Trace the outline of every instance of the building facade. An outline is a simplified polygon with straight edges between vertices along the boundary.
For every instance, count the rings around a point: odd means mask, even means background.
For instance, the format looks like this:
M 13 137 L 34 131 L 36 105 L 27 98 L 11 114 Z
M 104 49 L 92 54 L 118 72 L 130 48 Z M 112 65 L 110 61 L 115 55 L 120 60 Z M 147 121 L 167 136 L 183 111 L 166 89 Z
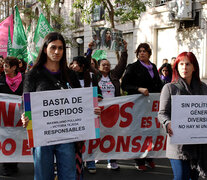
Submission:
M 128 43 L 128 63 L 136 62 L 135 51 L 139 44 L 145 42 L 149 43 L 152 49 L 151 61 L 156 64 L 158 68 L 162 65 L 162 59 L 167 58 L 170 62 L 172 57 L 176 57 L 180 53 L 184 51 L 192 51 L 196 56 L 199 62 L 200 68 L 200 75 L 203 80 L 207 79 L 207 0 L 152 0 L 152 4 L 147 8 L 146 12 L 142 13 L 139 19 L 129 23 L 121 24 L 118 18 L 115 19 L 115 28 L 123 31 L 123 37 Z M 83 55 L 86 51 L 89 43 L 92 39 L 92 27 L 110 27 L 109 23 L 103 18 L 104 10 L 100 7 L 95 8 L 94 14 L 91 14 L 93 21 L 90 25 L 80 23 L 80 12 L 75 12 L 72 7 L 74 0 L 60 0 L 58 4 L 52 6 L 52 8 L 63 16 L 66 24 L 70 24 L 71 20 L 70 13 L 74 12 L 75 15 L 73 19 L 77 28 L 67 32 L 63 35 L 73 38 L 73 45 L 68 44 L 67 49 L 68 61 L 71 61 L 74 56 Z M 36 0 L 31 0 L 29 4 L 37 17 L 43 11 L 42 8 Z M 28 41 L 32 41 L 33 34 L 36 26 L 36 22 L 27 21 L 26 17 L 23 18 L 25 29 L 31 22 L 33 25 L 32 32 Z M 117 62 L 115 53 L 112 51 L 107 51 L 107 57 L 111 62 L 113 67 Z M 9 15 L 7 10 L 3 15 Z M 22 4 L 28 5 L 23 0 Z M 1 4 L 0 9 L 2 9 Z
M 135 53 L 134 53 L 138 45 L 143 42 L 149 43 L 152 49 L 151 61 L 155 63 L 159 69 L 162 64 L 162 59 L 167 58 L 170 62 L 172 57 L 176 57 L 180 53 L 184 51 L 192 51 L 196 56 L 199 62 L 200 68 L 200 75 L 204 81 L 207 77 L 207 26 L 206 22 L 207 18 L 207 0 L 163 0 L 154 0 L 151 7 L 147 7 L 146 12 L 142 13 L 141 18 L 133 23 L 120 24 L 116 19 L 116 29 L 122 30 L 124 39 L 128 42 L 128 52 L 129 54 L 128 63 L 136 61 Z M 109 26 L 108 22 L 96 17 L 99 21 L 92 22 L 90 25 L 85 25 L 73 32 L 74 34 L 74 38 L 83 38 L 83 44 L 78 48 L 83 48 L 79 52 L 84 53 L 87 49 L 88 44 L 92 39 L 92 27 L 97 26 Z M 115 52 L 107 52 L 108 58 L 114 66 L 117 62 Z M 69 60 L 70 59 L 78 54 L 78 49 L 70 47 Z

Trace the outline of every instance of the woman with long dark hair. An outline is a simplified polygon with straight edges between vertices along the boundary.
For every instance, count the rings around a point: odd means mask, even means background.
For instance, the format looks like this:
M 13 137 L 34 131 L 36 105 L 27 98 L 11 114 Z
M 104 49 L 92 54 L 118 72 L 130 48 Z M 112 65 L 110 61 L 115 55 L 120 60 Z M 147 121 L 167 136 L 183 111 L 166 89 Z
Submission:
M 172 78 L 172 69 L 170 64 L 169 63 L 165 63 L 160 67 L 159 71 L 160 77 L 163 84 L 163 85 L 167 83 L 171 82 Z
M 45 36 L 43 43 L 38 56 L 36 62 L 31 70 L 25 75 L 24 88 L 24 92 L 31 92 L 51 90 L 65 89 L 72 88 L 79 88 L 80 84 L 74 71 L 70 70 L 67 66 L 66 59 L 66 46 L 65 41 L 63 37 L 60 33 L 56 32 L 51 32 Z M 65 143 L 61 144 L 54 145 L 37 147 L 33 148 L 34 168 L 34 180 L 54 180 L 54 157 L 56 157 L 58 180 L 76 180 L 76 172 L 75 149 L 75 143 Z M 22 116 L 23 127 L 26 127 L 28 123 L 29 119 L 23 115 Z M 100 115 L 100 108 L 95 108 L 95 113 Z M 59 83 L 53 83 L 55 78 Z
M 199 169 L 205 173 L 207 169 L 206 166 L 207 165 L 203 166 L 207 160 L 206 152 L 207 148 L 205 144 L 201 145 L 183 145 L 171 144 L 170 141 L 171 136 L 173 136 L 173 130 L 171 126 L 171 95 L 207 95 L 207 85 L 200 80 L 199 73 L 199 67 L 198 62 L 195 56 L 192 52 L 184 52 L 179 54 L 174 63 L 173 70 L 172 82 L 165 85 L 162 90 L 160 98 L 160 107 L 158 115 L 159 120 L 162 124 L 168 135 L 167 142 L 166 154 L 170 161 L 173 171 L 174 176 L 174 180 L 198 180 L 198 171 L 191 169 L 192 165 L 197 168 L 199 164 L 200 165 Z M 192 153 L 197 156 L 191 156 L 191 153 Z M 203 151 L 204 153 L 200 153 Z M 190 152 L 187 151 L 190 150 Z

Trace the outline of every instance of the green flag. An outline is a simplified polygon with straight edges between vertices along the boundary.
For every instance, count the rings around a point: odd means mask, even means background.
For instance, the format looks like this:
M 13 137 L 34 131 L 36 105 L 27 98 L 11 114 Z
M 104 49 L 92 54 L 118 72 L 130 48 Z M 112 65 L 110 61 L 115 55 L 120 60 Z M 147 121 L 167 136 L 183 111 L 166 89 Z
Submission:
M 7 50 L 7 56 L 11 56 L 12 54 L 12 44 L 10 30 L 10 25 L 8 28 L 8 37 Z
M 47 20 L 41 12 L 39 19 L 38 20 L 37 26 L 35 32 L 34 38 L 33 41 L 35 43 L 35 47 L 37 52 L 38 53 L 43 41 L 44 37 L 50 32 L 54 31 L 52 27 L 50 25 Z
M 103 59 L 107 59 L 107 56 L 106 51 L 102 50 L 96 50 L 92 56 L 92 58 L 96 59 L 97 61 Z
M 27 39 L 23 26 L 17 6 L 15 6 L 15 10 L 14 25 L 13 37 L 12 50 L 12 56 L 14 56 L 20 59 L 24 59 L 27 63 Z

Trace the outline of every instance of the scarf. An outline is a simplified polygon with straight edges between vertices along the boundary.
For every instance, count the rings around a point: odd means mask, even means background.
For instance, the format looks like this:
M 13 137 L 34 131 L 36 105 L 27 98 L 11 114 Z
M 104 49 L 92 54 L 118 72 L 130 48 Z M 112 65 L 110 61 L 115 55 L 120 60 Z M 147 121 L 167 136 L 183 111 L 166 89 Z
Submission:
M 171 78 L 168 76 L 161 75 L 160 77 L 162 78 L 160 79 L 168 83 L 171 82 Z
M 152 79 L 153 78 L 154 78 L 153 66 L 150 62 L 150 65 L 145 64 L 145 63 L 140 60 L 139 60 L 142 65 L 146 68 L 147 68 L 148 71 Z
M 22 76 L 20 72 L 18 72 L 18 74 L 14 77 L 12 78 L 7 75 L 6 76 L 6 82 L 11 90 L 14 92 L 18 89 L 19 86 L 22 81 Z

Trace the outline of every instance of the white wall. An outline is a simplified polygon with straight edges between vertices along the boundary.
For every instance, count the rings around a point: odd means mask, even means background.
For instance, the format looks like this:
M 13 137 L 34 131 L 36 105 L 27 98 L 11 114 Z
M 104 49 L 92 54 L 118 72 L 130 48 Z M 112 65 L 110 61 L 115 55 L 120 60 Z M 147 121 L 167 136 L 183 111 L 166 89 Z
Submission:
M 201 12 L 206 16 L 201 16 L 202 26 L 198 28 L 194 28 L 180 31 L 178 28 L 179 26 L 179 22 L 174 22 L 169 20 L 169 10 L 166 6 L 162 6 L 158 7 L 148 8 L 146 12 L 142 14 L 139 20 L 135 21 L 135 23 L 120 24 L 116 24 L 116 28 L 123 31 L 124 37 L 128 43 L 128 55 L 129 53 L 128 64 L 136 60 L 135 54 L 134 52 L 139 44 L 144 42 L 149 43 L 152 49 L 151 61 L 155 63 L 159 67 L 161 66 L 163 58 L 168 58 L 170 63 L 171 57 L 176 56 L 180 53 L 184 51 L 192 51 L 196 56 L 199 62 L 200 68 L 200 72 L 201 78 L 207 78 L 207 64 L 206 60 L 207 56 L 207 52 L 206 48 L 207 44 L 207 26 L 206 22 L 207 16 L 207 5 L 201 5 L 205 7 Z M 84 51 L 86 51 L 88 44 L 91 40 L 91 28 L 89 25 L 85 25 L 83 30 L 84 42 Z M 108 52 L 108 58 L 114 66 L 116 64 L 116 60 L 115 53 L 111 52 Z M 107 22 L 101 22 L 103 26 L 108 26 Z
M 157 68 L 161 67 L 163 58 L 164 59 L 167 58 L 169 63 L 171 62 L 171 58 L 174 57 L 176 57 L 178 54 L 178 49 L 176 37 L 176 32 L 175 28 L 164 28 L 162 29 L 157 29 L 157 52 L 156 50 L 157 56 Z

